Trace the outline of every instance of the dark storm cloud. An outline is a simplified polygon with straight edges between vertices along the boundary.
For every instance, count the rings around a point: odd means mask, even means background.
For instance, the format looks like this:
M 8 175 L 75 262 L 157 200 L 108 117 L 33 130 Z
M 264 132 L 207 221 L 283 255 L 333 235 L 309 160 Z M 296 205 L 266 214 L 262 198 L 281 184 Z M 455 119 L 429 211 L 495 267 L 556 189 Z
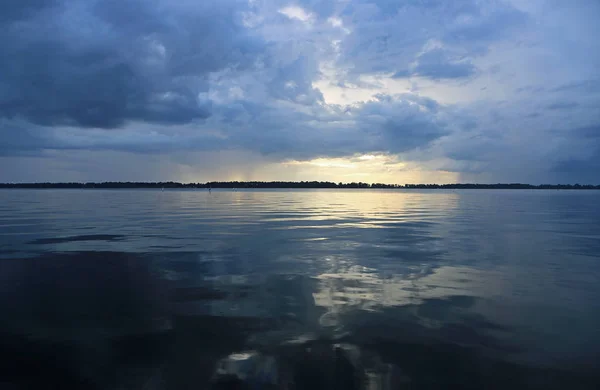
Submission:
M 211 103 L 200 94 L 208 90 L 207 75 L 226 67 L 245 68 L 251 67 L 262 46 L 244 30 L 237 14 L 244 4 L 236 1 L 187 3 L 183 2 L 173 6 L 161 1 L 122 0 L 69 2 L 56 1 L 3 2 L 0 38 L 0 115 L 6 118 L 23 118 L 33 123 L 46 126 L 63 125 L 86 127 L 116 128 L 131 120 L 169 124 L 180 124 L 208 117 L 211 112 Z

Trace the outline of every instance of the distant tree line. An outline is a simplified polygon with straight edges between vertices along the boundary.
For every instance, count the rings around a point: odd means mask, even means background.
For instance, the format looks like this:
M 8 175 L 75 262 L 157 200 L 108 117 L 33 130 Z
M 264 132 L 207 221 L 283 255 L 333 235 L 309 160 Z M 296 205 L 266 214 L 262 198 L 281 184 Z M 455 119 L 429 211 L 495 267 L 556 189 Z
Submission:
M 302 181 L 298 182 L 286 181 L 273 181 L 269 182 L 259 181 L 235 181 L 223 182 L 217 181 L 202 183 L 181 183 L 169 181 L 170 182 L 110 182 L 88 183 L 69 182 L 65 183 L 0 183 L 0 188 L 29 188 L 33 189 L 56 188 L 102 189 L 163 188 L 171 189 L 200 188 L 238 188 L 242 189 L 263 188 L 391 188 L 414 189 L 560 189 L 588 189 L 600 189 L 600 185 L 591 185 L 569 184 L 565 185 L 561 184 L 555 185 L 551 184 L 535 185 L 517 183 L 503 184 L 409 184 L 402 185 L 393 184 L 354 182 L 349 183 L 322 181 Z
M 412 189 L 600 189 L 600 185 L 560 184 L 548 184 L 536 185 L 517 183 L 513 183 L 505 184 L 507 183 L 489 184 L 458 184 L 406 184 L 401 188 Z

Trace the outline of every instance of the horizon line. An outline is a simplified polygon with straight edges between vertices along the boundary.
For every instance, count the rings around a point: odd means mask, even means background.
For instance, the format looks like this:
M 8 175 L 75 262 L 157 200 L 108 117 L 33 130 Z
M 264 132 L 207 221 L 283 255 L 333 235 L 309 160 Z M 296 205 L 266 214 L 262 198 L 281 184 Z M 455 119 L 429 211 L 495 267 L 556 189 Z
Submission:
M 520 182 L 506 183 L 414 183 L 394 184 L 375 182 L 344 182 L 322 181 L 285 181 L 281 180 L 267 181 L 237 181 L 226 181 L 186 182 L 164 181 L 108 181 L 86 182 L 69 181 L 61 182 L 8 182 L 0 183 L 0 188 L 13 188 L 24 187 L 41 188 L 64 187 L 84 188 L 90 186 L 114 186 L 118 188 L 135 187 L 184 187 L 207 188 L 215 187 L 232 188 L 343 188 L 427 188 L 450 188 L 454 187 L 475 188 L 539 188 L 543 189 L 566 188 L 600 189 L 600 185 L 588 184 L 552 184 L 548 183 L 540 184 L 518 183 Z

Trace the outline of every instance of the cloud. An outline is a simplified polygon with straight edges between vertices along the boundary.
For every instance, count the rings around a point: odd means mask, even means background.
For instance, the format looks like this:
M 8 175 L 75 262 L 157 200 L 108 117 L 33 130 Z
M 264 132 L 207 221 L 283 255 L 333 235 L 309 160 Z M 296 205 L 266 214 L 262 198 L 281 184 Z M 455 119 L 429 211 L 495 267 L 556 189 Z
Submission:
M 58 3 L 58 0 L 24 0 L 22 1 L 8 1 L 0 3 L 0 23 L 7 21 L 19 21 L 28 17 L 42 10 L 44 10 Z
M 415 63 L 411 64 L 410 69 L 396 72 L 393 77 L 397 78 L 415 76 L 425 77 L 436 80 L 443 79 L 448 79 L 463 78 L 475 75 L 476 69 L 471 61 L 451 58 L 451 55 L 445 50 L 438 48 L 423 53 L 418 56 Z
M 0 150 L 4 166 L 0 177 L 40 177 L 33 169 L 69 175 L 108 178 L 119 162 L 134 162 L 140 177 L 145 161 L 170 165 L 161 174 L 193 178 L 194 163 L 221 175 L 225 171 L 209 164 L 219 152 L 240 163 L 230 168 L 258 178 L 260 169 L 277 176 L 285 172 L 317 173 L 327 168 L 309 163 L 316 161 L 350 161 L 360 155 L 384 155 L 404 165 L 401 172 L 438 172 L 440 180 L 450 179 L 537 182 L 594 180 L 593 169 L 597 168 L 600 94 L 597 70 L 600 66 L 596 2 L 582 2 L 580 8 L 562 2 L 495 0 L 407 0 L 310 0 L 224 1 L 108 0 L 28 0 L 1 2 L 0 7 Z M 352 162 L 353 168 L 336 167 L 336 174 L 357 178 L 377 169 Z M 106 158 L 103 174 L 93 168 Z M 76 154 L 81 162 L 67 158 Z M 88 153 L 90 163 L 82 163 Z
M 47 137 L 51 130 L 45 131 L 36 127 L 32 128 L 26 123 L 22 123 L 4 120 L 0 119 L 0 156 L 4 156 L 30 154 L 39 154 L 40 151 L 46 148 L 58 147 L 59 145 Z
M 212 126 L 211 122 L 225 124 L 222 128 L 227 137 L 227 144 L 256 151 L 275 159 L 310 159 L 318 157 L 338 157 L 361 153 L 389 151 L 396 152 L 406 151 L 425 145 L 450 131 L 443 118 L 445 110 L 433 100 L 408 94 L 402 95 L 379 95 L 376 99 L 346 107 L 320 105 L 312 106 L 308 112 L 298 111 L 293 104 L 276 103 L 266 104 L 235 102 L 218 112 L 207 122 L 207 126 Z M 236 121 L 240 119 L 246 125 L 242 126 Z
M 485 2 L 463 2 L 463 5 L 457 13 L 455 18 L 451 19 L 447 29 L 444 34 L 443 42 L 451 43 L 464 44 L 468 46 L 474 45 L 475 47 L 480 49 L 479 45 L 486 43 L 495 41 L 507 37 L 518 28 L 525 26 L 529 19 L 528 15 L 514 6 L 509 2 L 499 1 L 489 1 Z M 470 5 L 464 8 L 464 4 Z
M 303 22 L 310 22 L 313 17 L 312 15 L 306 12 L 303 8 L 296 6 L 292 6 L 283 7 L 279 12 L 285 15 L 291 19 L 295 19 L 299 20 Z
M 596 125 L 579 128 L 574 130 L 573 132 L 579 137 L 590 140 L 595 140 L 596 142 L 600 142 L 600 124 L 596 124 Z
M 353 2 L 342 12 L 344 23 L 352 26 L 352 33 L 343 43 L 343 53 L 340 59 L 340 66 L 352 67 L 353 72 L 366 73 L 396 73 L 398 77 L 405 75 L 411 64 L 416 60 L 416 71 L 425 77 L 440 78 L 465 77 L 475 72 L 470 60 L 487 52 L 489 44 L 508 36 L 510 32 L 526 24 L 527 15 L 506 2 L 496 1 L 483 2 L 471 1 L 445 2 L 447 1 L 424 1 L 395 2 L 385 1 L 361 1 Z M 452 50 L 458 50 L 463 58 L 460 62 L 449 61 L 447 52 L 435 50 L 423 55 L 422 51 L 433 40 Z
M 72 127 L 55 127 L 50 129 L 39 126 L 28 125 L 24 122 L 4 127 L 0 134 L 0 155 L 30 153 L 36 150 L 52 149 L 73 150 L 116 150 L 140 153 L 167 153 L 179 151 L 248 150 L 260 153 L 272 160 L 301 159 L 310 159 L 318 157 L 340 157 L 358 153 L 381 152 L 401 152 L 424 146 L 449 132 L 451 127 L 443 120 L 444 108 L 430 99 L 407 94 L 394 96 L 379 95 L 376 100 L 358 104 L 346 109 L 321 106 L 312 107 L 310 112 L 298 111 L 295 103 L 276 102 L 252 103 L 245 101 L 235 101 L 230 104 L 216 106 L 213 116 L 204 123 L 174 126 L 165 128 L 158 125 L 140 124 L 121 129 L 107 137 L 104 129 L 89 129 L 82 131 Z
M 193 3 L 181 1 L 174 5 L 161 1 L 121 0 L 119 1 L 43 2 L 45 7 L 38 8 L 40 1 L 23 4 L 11 2 L 3 8 L 12 18 L 2 20 L 0 55 L 4 60 L 0 64 L 0 115 L 6 118 L 23 118 L 35 124 L 47 126 L 60 125 L 107 128 L 122 127 L 127 121 L 142 121 L 152 123 L 179 124 L 204 119 L 211 114 L 211 103 L 200 96 L 208 90 L 207 78 L 211 72 L 230 67 L 243 69 L 251 67 L 263 48 L 262 44 L 243 28 L 236 15 L 243 10 L 243 2 L 234 1 Z
M 545 107 L 550 110 L 562 110 L 571 109 L 579 106 L 579 104 L 574 102 L 558 102 L 550 104 Z
M 577 174 L 582 174 L 587 175 L 596 174 L 600 169 L 600 154 L 595 154 L 592 158 L 586 159 L 572 159 L 564 161 L 559 162 L 554 166 L 554 170 L 559 173 L 562 173 L 570 175 Z
M 578 181 L 581 183 L 596 183 L 598 180 L 598 172 L 600 172 L 600 134 L 594 134 L 596 149 L 590 156 L 582 157 L 576 157 L 556 162 L 552 168 L 554 174 L 562 180 Z
M 377 96 L 376 100 L 370 101 L 359 106 L 357 112 L 359 127 L 376 140 L 376 147 L 373 151 L 388 151 L 396 153 L 403 152 L 425 145 L 432 141 L 449 133 L 447 126 L 439 117 L 439 112 L 442 108 L 433 100 L 406 94 L 393 97 L 385 95 Z
M 587 80 L 570 82 L 556 87 L 551 90 L 551 92 L 568 92 L 591 93 L 600 93 L 600 80 L 590 79 L 585 79 Z

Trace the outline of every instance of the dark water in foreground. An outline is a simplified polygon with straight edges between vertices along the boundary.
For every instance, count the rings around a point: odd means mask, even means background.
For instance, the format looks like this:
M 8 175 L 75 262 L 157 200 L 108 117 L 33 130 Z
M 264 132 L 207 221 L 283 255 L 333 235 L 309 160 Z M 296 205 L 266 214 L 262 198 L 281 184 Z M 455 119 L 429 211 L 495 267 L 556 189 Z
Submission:
M 0 200 L 0 389 L 203 389 L 222 378 L 221 388 L 262 388 L 317 389 L 599 388 L 600 344 L 600 191 L 526 191 L 513 190 L 440 191 L 360 190 L 246 191 L 62 190 L 2 190 Z M 218 372 L 246 376 L 246 383 L 234 383 L 234 377 L 216 376 Z

